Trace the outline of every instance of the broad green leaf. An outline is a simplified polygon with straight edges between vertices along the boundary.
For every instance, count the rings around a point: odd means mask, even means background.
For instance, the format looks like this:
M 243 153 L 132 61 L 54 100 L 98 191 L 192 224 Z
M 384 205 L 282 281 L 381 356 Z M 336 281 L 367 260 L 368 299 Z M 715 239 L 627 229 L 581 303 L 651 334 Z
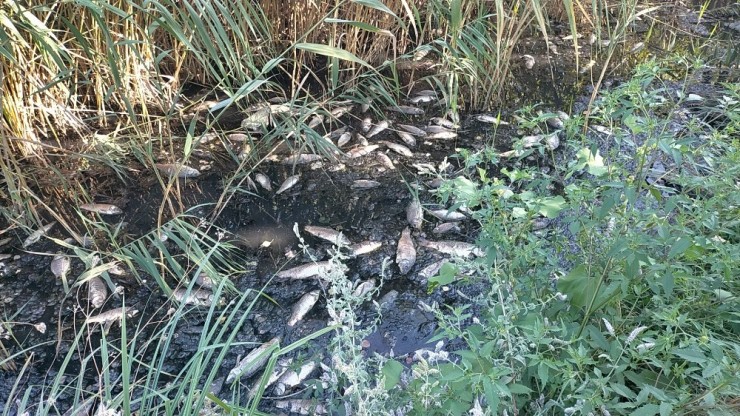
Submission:
M 509 385 L 509 388 L 512 394 L 529 394 L 533 392 L 531 389 L 523 385 L 515 383 Z
M 366 62 L 355 55 L 343 49 L 327 45 L 311 43 L 299 43 L 294 46 L 297 49 L 303 50 L 321 55 L 349 61 L 371 68 L 374 68 Z
M 690 362 L 701 364 L 706 363 L 707 359 L 703 352 L 695 346 L 681 349 L 676 349 L 672 350 L 672 353 Z
M 548 218 L 552 218 L 556 217 L 565 206 L 566 202 L 562 196 L 543 198 L 539 201 L 540 204 L 538 212 L 542 215 Z
M 684 237 L 679 237 L 673 245 L 668 255 L 669 258 L 673 258 L 685 252 L 692 244 L 692 239 Z
M 631 413 L 630 412 L 630 416 L 651 416 L 659 414 L 660 409 L 658 405 L 652 404 L 647 404 L 642 406 Z
M 441 267 L 437 275 L 429 278 L 430 287 L 435 287 L 452 283 L 456 278 L 459 271 L 457 267 L 449 263 L 444 263 Z
M 385 389 L 390 390 L 396 386 L 399 383 L 401 374 L 404 368 L 402 364 L 395 360 L 390 359 L 383 365 L 382 372 L 385 382 Z
M 342 19 L 334 18 L 327 18 L 324 21 L 327 23 L 342 24 L 347 24 L 373 33 L 377 33 L 381 31 L 377 26 L 372 25 L 368 23 L 358 21 Z
M 575 268 L 566 276 L 558 280 L 557 285 L 559 290 L 566 295 L 572 304 L 578 307 L 584 307 L 588 305 L 596 290 L 597 286 L 597 279 L 592 277 L 588 273 L 588 268 L 584 265 L 580 265 Z

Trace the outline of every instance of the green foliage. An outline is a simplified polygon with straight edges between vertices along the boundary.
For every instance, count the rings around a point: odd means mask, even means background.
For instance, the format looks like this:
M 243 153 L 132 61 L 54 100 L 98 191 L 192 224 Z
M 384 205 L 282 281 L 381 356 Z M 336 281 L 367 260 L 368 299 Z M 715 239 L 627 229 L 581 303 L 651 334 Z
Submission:
M 413 367 L 413 380 L 399 396 L 411 402 L 416 413 L 463 415 L 472 409 L 486 409 L 491 414 L 632 414 L 637 415 L 730 414 L 740 391 L 740 280 L 740 211 L 737 101 L 740 97 L 736 86 L 716 94 L 718 105 L 704 112 L 713 118 L 711 125 L 696 116 L 688 128 L 676 135 L 674 114 L 681 114 L 687 93 L 661 81 L 662 67 L 653 62 L 638 67 L 630 81 L 596 99 L 590 125 L 604 125 L 610 134 L 579 134 L 567 126 L 570 160 L 553 158 L 555 169 L 547 173 L 521 163 L 490 169 L 499 163 L 489 150 L 463 153 L 467 175 L 448 182 L 439 190 L 442 201 L 466 205 L 481 225 L 480 244 L 488 256 L 464 267 L 472 269 L 469 279 L 489 289 L 465 308 L 434 307 L 441 329 L 436 339 L 446 339 L 458 346 L 450 360 L 422 361 Z M 456 273 L 445 267 L 429 284 L 451 284 Z M 562 193 L 553 195 L 550 190 L 555 183 L 564 183 Z M 549 228 L 533 229 L 535 223 L 550 218 Z M 661 172 L 654 163 L 661 160 L 671 167 Z M 570 119 L 568 123 L 584 124 L 582 119 Z

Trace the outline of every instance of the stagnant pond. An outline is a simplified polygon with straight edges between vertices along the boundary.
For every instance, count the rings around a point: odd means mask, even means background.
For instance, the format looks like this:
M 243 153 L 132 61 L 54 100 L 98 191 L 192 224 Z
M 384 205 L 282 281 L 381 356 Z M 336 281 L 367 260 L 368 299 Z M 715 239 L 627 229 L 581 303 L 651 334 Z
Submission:
M 374 299 L 381 304 L 382 321 L 365 342 L 366 352 L 412 358 L 415 351 L 428 346 L 436 327 L 434 317 L 419 306 L 420 302 L 458 305 L 480 288 L 467 286 L 438 288 L 429 294 L 425 280 L 436 271 L 430 267 L 451 256 L 421 243 L 426 241 L 474 242 L 478 225 L 468 218 L 456 221 L 443 231 L 437 227 L 454 221 L 438 219 L 429 213 L 450 208 L 437 204 L 435 171 L 452 178 L 460 171 L 459 160 L 448 157 L 461 148 L 477 150 L 493 142 L 502 153 L 510 149 L 511 140 L 522 135 L 512 124 L 495 127 L 479 113 L 462 115 L 453 137 L 431 138 L 439 129 L 415 138 L 415 146 L 399 135 L 405 125 L 425 128 L 433 117 L 442 117 L 439 107 L 421 105 L 424 115 L 362 113 L 358 107 L 340 118 L 341 124 L 316 128 L 328 130 L 344 127 L 353 135 L 344 150 L 378 146 L 364 155 L 325 157 L 303 164 L 283 163 L 289 155 L 278 152 L 257 169 L 269 179 L 272 190 L 259 185 L 250 193 L 232 197 L 215 220 L 215 225 L 228 232 L 228 238 L 240 249 L 240 260 L 247 272 L 230 278 L 238 291 L 265 288 L 266 297 L 258 300 L 234 341 L 261 344 L 279 336 L 284 346 L 325 327 L 328 320 L 323 293 L 314 307 L 293 327 L 286 325 L 292 306 L 308 292 L 326 290 L 318 279 L 299 279 L 273 283 L 275 272 L 308 263 L 312 259 L 301 250 L 293 225 L 297 224 L 314 260 L 327 260 L 332 244 L 305 231 L 305 226 L 319 226 L 341 231 L 350 243 L 379 242 L 379 249 L 346 260 L 352 282 L 382 281 L 382 288 Z M 0 411 L 15 415 L 14 404 L 23 391 L 38 392 L 54 378 L 87 316 L 120 307 L 123 301 L 139 313 L 129 321 L 129 332 L 138 327 L 153 335 L 167 320 L 171 301 L 151 278 L 139 283 L 130 273 L 112 279 L 122 292 L 109 296 L 99 310 L 91 311 L 86 290 L 75 288 L 68 294 L 49 268 L 54 253 L 63 250 L 47 238 L 22 249 L 25 236 L 20 234 L 2 247 L 4 258 L 0 267 L 0 297 L 5 325 L 0 332 L 4 356 L 17 356 L 0 371 Z M 513 107 L 501 109 L 502 120 L 513 121 L 514 104 L 545 103 L 544 110 L 584 111 L 592 72 L 598 73 L 598 64 L 589 71 L 576 71 L 568 41 L 556 39 L 554 51 L 535 41 L 523 43 L 518 57 L 531 54 L 535 62 L 532 68 L 523 63 L 517 68 L 507 94 Z M 114 201 L 124 212 L 107 221 L 128 223 L 125 232 L 136 238 L 155 228 L 163 190 L 145 173 L 133 173 L 134 185 L 105 196 L 105 202 Z M 192 165 L 207 168 L 199 177 L 180 180 L 180 200 L 197 216 L 207 218 L 224 187 L 223 179 L 236 165 L 218 161 L 216 143 L 202 145 Z M 199 347 L 198 338 L 209 318 L 203 308 L 193 307 L 174 335 L 162 372 L 177 373 Z M 420 228 L 410 230 L 417 252 L 415 262 L 406 274 L 394 262 L 384 269 L 385 259 L 396 260 L 399 239 L 409 226 L 407 210 L 416 193 L 426 213 Z M 614 62 L 607 84 L 619 80 L 638 59 L 669 53 L 670 33 L 652 37 L 641 56 L 629 53 Z M 242 344 L 225 357 L 212 391 L 224 390 L 227 374 L 250 349 Z M 95 350 L 100 342 L 101 327 L 90 327 L 76 361 Z M 321 354 L 330 337 L 324 335 L 301 354 L 331 364 L 330 358 Z M 369 138 L 365 146 L 357 134 L 368 135 L 363 124 L 367 117 L 372 118 L 371 128 L 389 120 L 390 127 Z M 92 367 L 88 367 L 82 388 L 97 392 L 99 380 Z M 379 311 L 369 303 L 358 312 L 363 323 L 373 322 Z M 79 276 L 86 269 L 80 260 L 73 258 L 69 277 Z M 282 193 L 275 192 L 286 179 L 300 174 L 297 183 Z M 73 400 L 68 392 L 56 400 L 62 414 Z M 583 39 L 582 60 L 590 61 L 589 43 Z M 82 367 L 74 363 L 65 367 L 71 378 Z M 120 329 L 114 325 L 106 336 L 113 340 L 120 336 Z M 62 240 L 68 236 L 53 228 L 48 235 Z M 697 14 L 684 11 L 683 19 L 694 20 Z M 547 161 L 529 160 L 533 164 L 547 168 Z M 406 146 L 410 154 L 393 144 Z M 318 378 L 318 370 L 308 378 Z

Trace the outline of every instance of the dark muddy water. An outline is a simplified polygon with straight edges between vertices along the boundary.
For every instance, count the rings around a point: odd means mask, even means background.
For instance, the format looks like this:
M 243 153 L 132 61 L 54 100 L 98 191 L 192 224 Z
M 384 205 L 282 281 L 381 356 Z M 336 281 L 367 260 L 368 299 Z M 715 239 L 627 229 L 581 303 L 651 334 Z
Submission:
M 371 240 L 383 243 L 379 250 L 347 261 L 348 276 L 352 281 L 379 280 L 384 259 L 395 259 L 398 237 L 407 225 L 405 210 L 412 197 L 408 186 L 414 186 L 425 209 L 437 208 L 436 198 L 427 183 L 433 176 L 420 175 L 414 164 L 430 164 L 436 167 L 459 148 L 478 149 L 493 141 L 504 151 L 517 132 L 505 125 L 495 131 L 470 115 L 463 115 L 458 138 L 445 140 L 419 139 L 410 159 L 382 147 L 376 151 L 386 153 L 397 167 L 392 171 L 382 165 L 373 153 L 356 159 L 325 160 L 306 165 L 292 166 L 266 161 L 258 170 L 270 178 L 275 190 L 286 177 L 300 173 L 299 184 L 280 195 L 260 189 L 256 193 L 234 195 L 214 223 L 229 232 L 249 272 L 231 279 L 239 291 L 264 287 L 278 269 L 292 267 L 308 261 L 301 253 L 292 226 L 319 225 L 342 231 L 353 243 Z M 35 393 L 52 380 L 84 319 L 87 303 L 87 291 L 75 289 L 65 297 L 61 282 L 52 276 L 48 263 L 60 247 L 45 239 L 23 251 L 20 247 L 24 237 L 20 235 L 0 249 L 11 257 L 0 261 L 0 301 L 6 326 L 0 333 L 6 355 L 16 355 L 0 371 L 0 411 L 13 414 L 18 393 L 36 385 Z M 383 320 L 369 338 L 368 352 L 404 356 L 426 346 L 436 328 L 434 318 L 419 307 L 419 301 L 453 305 L 465 303 L 464 291 L 477 288 L 438 289 L 429 294 L 418 273 L 426 266 L 446 256 L 418 246 L 417 263 L 408 275 L 402 275 L 394 263 L 386 272 L 377 301 L 390 293 L 393 299 L 382 308 Z M 533 69 L 517 68 L 506 93 L 512 107 L 502 109 L 503 119 L 511 121 L 512 110 L 523 104 L 546 103 L 544 109 L 583 110 L 587 88 L 599 71 L 600 54 L 583 40 L 579 62 L 582 67 L 592 59 L 598 62 L 588 71 L 572 71 L 575 60 L 567 42 L 556 38 L 557 54 L 537 41 L 524 41 L 517 52 L 535 57 Z M 328 319 L 323 298 L 293 330 L 285 326 L 292 305 L 305 293 L 321 288 L 316 279 L 267 284 L 265 291 L 275 302 L 261 299 L 237 337 L 239 342 L 263 342 L 280 335 L 285 345 L 324 327 Z M 163 192 L 155 181 L 144 173 L 133 176 L 135 184 L 111 196 L 125 212 L 109 222 L 126 221 L 124 242 L 150 231 L 156 224 Z M 123 300 L 140 311 L 137 320 L 145 334 L 153 334 L 167 319 L 168 299 L 151 279 L 142 284 L 130 278 L 114 278 L 124 293 L 108 297 L 102 311 L 121 306 Z M 236 164 L 204 158 L 199 163 L 213 166 L 199 178 L 182 181 L 180 189 L 184 209 L 196 207 L 194 214 L 207 218 L 224 187 L 223 178 L 232 172 Z M 607 85 L 627 73 L 635 62 L 691 43 L 700 38 L 673 38 L 667 33 L 658 35 L 644 21 L 635 25 L 637 41 L 650 32 L 645 50 L 619 55 L 608 74 Z M 177 372 L 197 348 L 197 337 L 207 323 L 205 314 L 195 310 L 184 320 L 173 341 L 171 358 L 163 370 Z M 470 220 L 462 221 L 460 230 L 439 237 L 431 232 L 438 222 L 427 214 L 421 230 L 413 233 L 415 239 L 475 241 L 478 226 Z M 721 35 L 736 39 L 738 32 L 719 18 L 698 20 L 695 12 L 675 13 L 676 24 L 690 24 L 695 37 L 719 27 L 726 30 Z M 327 258 L 331 245 L 307 234 L 301 233 L 319 261 Z M 388 116 L 394 122 L 423 126 L 438 112 L 429 107 L 425 116 Z M 219 383 L 248 349 L 240 346 L 224 360 Z M 75 361 L 98 346 L 99 332 L 91 332 Z M 402 144 L 392 128 L 369 140 L 371 144 L 384 140 Z M 738 54 L 727 43 L 715 50 L 721 63 Z M 360 131 L 359 120 L 367 115 L 357 113 L 341 118 L 353 131 Z M 380 186 L 367 190 L 355 189 L 352 182 L 361 179 L 378 181 Z M 372 322 L 378 312 L 370 304 L 358 313 L 363 322 Z M 311 346 L 311 352 L 328 362 L 320 353 L 330 337 L 322 337 Z M 450 159 L 444 176 L 453 176 L 460 170 L 457 159 Z M 94 388 L 98 381 L 93 367 L 88 367 L 86 385 Z M 84 271 L 84 265 L 73 259 L 71 279 Z M 57 399 L 63 410 L 71 397 L 68 393 Z M 49 233 L 55 238 L 65 239 L 58 227 Z M 108 337 L 120 337 L 120 330 L 114 325 Z M 70 375 L 79 370 L 79 365 L 73 364 L 66 369 Z M 16 396 L 11 397 L 11 389 L 17 385 Z M 712 81 L 728 81 L 726 75 Z M 634 44 L 623 46 L 628 52 Z

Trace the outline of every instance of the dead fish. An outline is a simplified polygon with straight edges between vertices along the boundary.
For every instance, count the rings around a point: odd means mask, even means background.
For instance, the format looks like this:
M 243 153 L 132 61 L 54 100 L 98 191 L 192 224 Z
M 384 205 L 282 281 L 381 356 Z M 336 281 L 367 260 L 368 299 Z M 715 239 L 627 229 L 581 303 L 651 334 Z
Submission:
M 463 257 L 467 257 L 472 254 L 476 256 L 483 256 L 484 252 L 474 244 L 456 241 L 431 241 L 423 239 L 419 239 L 419 244 L 424 247 L 430 248 L 441 252 L 447 254 Z
M 433 133 L 428 135 L 427 138 L 432 139 L 450 139 L 455 138 L 459 135 L 456 132 L 448 131 L 444 132 Z
M 320 296 L 320 290 L 314 290 L 303 295 L 296 303 L 292 308 L 292 311 L 287 323 L 288 326 L 291 327 L 295 326 L 298 322 L 302 320 L 305 315 L 310 311 L 317 302 Z
M 418 277 L 425 281 L 434 276 L 438 273 L 441 268 L 448 260 L 439 260 L 432 263 L 426 266 L 418 272 Z
M 435 227 L 432 231 L 434 234 L 442 234 L 450 232 L 460 232 L 461 230 L 457 222 L 446 222 L 440 224 Z
M 360 146 L 368 146 L 369 144 L 369 142 L 366 137 L 361 134 L 358 133 L 356 136 L 357 141 Z
M 329 272 L 331 268 L 331 265 L 329 261 L 319 262 L 309 263 L 276 273 L 276 278 L 281 279 L 304 279 L 313 277 L 321 274 L 325 274 Z
M 334 118 L 339 118 L 345 114 L 346 114 L 352 110 L 354 106 L 350 105 L 348 106 L 343 106 L 337 107 L 331 110 L 330 113 Z
M 118 207 L 114 205 L 110 204 L 103 204 L 91 203 L 89 204 L 83 204 L 79 206 L 80 209 L 105 215 L 118 215 L 124 212 Z
M 257 173 L 256 175 L 255 173 L 255 181 L 267 191 L 272 193 L 272 188 L 270 179 L 266 175 L 261 173 Z
M 324 120 L 324 116 L 319 114 L 312 117 L 307 126 L 310 129 L 314 129 L 320 125 Z
M 228 135 L 227 134 L 227 139 L 231 141 L 238 142 L 244 142 L 249 141 L 249 136 L 245 134 L 241 133 L 232 133 Z
M 422 90 L 415 92 L 415 94 L 413 95 L 420 96 L 428 96 L 435 97 L 437 96 L 437 92 L 433 90 L 425 89 L 427 90 Z
M 417 229 L 421 229 L 422 224 L 423 220 L 423 214 L 422 207 L 419 200 L 417 198 L 413 198 L 407 207 L 406 212 L 407 221 L 411 227 Z
M 535 59 L 533 56 L 524 54 L 526 55 L 522 55 L 522 59 L 524 62 L 524 64 L 527 69 L 531 69 L 534 67 L 535 63 Z
M 344 234 L 333 229 L 326 227 L 314 226 L 306 225 L 304 228 L 305 231 L 317 237 L 328 241 L 336 245 L 350 245 L 351 243 L 348 238 L 343 235 Z
M 372 103 L 372 100 L 368 100 L 367 102 L 361 104 L 361 113 L 366 113 L 369 109 Z
M 630 53 L 635 53 L 643 49 L 645 45 L 644 42 L 639 42 L 635 44 L 634 44 L 630 51 Z
M 320 155 L 316 154 L 305 154 L 301 153 L 287 157 L 281 161 L 282 164 L 287 165 L 293 165 L 313 163 L 324 158 Z
M 369 117 L 365 117 L 362 121 L 360 126 L 362 131 L 365 133 L 369 132 L 372 127 L 372 119 Z
M 411 269 L 416 261 L 416 250 L 410 232 L 411 234 L 410 228 L 406 227 L 403 231 L 397 245 L 396 264 L 397 262 L 401 274 L 406 275 Z
M 23 248 L 26 248 L 31 245 L 39 241 L 42 236 L 46 235 L 47 232 L 51 230 L 56 223 L 56 221 L 53 221 L 48 224 L 43 226 L 29 235 L 24 241 L 22 245 Z
M 300 178 L 300 175 L 294 175 L 289 177 L 284 181 L 276 192 L 276 194 L 280 194 L 286 191 L 291 188 L 297 184 Z
M 118 308 L 112 309 L 92 317 L 87 318 L 86 321 L 87 324 L 98 323 L 110 323 L 120 321 L 124 315 L 128 318 L 133 317 L 137 315 L 139 311 L 135 309 L 128 307 L 122 307 Z
M 459 126 L 453 122 L 444 118 L 438 117 L 434 117 L 430 119 L 431 124 L 432 123 L 448 129 L 455 129 L 459 128 Z
M 418 48 L 414 53 L 412 59 L 414 61 L 419 61 L 425 58 L 431 50 L 431 48 Z
M 464 214 L 454 211 L 450 211 L 446 209 L 441 209 L 439 210 L 433 210 L 429 211 L 431 215 L 441 220 L 446 221 L 461 221 L 467 218 Z
M 267 381 L 264 388 L 266 389 L 272 385 L 287 371 L 288 371 L 293 361 L 293 357 L 282 357 L 277 360 L 276 365 Z M 258 387 L 261 382 L 261 379 L 258 379 L 255 383 L 250 389 L 249 393 L 249 397 L 252 398 L 257 392 Z
M 389 156 L 384 153 L 380 152 L 376 154 L 376 158 L 381 165 L 390 170 L 394 170 L 395 166 Z
M 406 132 L 415 136 L 423 137 L 426 136 L 427 132 L 415 126 L 402 124 L 398 124 L 398 127 L 402 130 Z
M 279 343 L 280 337 L 276 337 L 254 349 L 237 364 L 229 373 L 226 379 L 226 383 L 229 384 L 238 379 L 244 377 L 250 377 L 262 368 L 266 364 L 271 355 L 266 352 L 275 346 Z
M 413 157 L 413 154 L 410 149 L 403 145 L 387 141 L 382 141 L 378 143 L 381 143 L 387 146 L 388 148 L 401 155 L 409 158 Z
M 557 133 L 553 133 L 544 137 L 545 145 L 545 147 L 549 150 L 554 150 L 558 148 L 560 144 L 560 140 L 559 137 Z
M 613 132 L 608 128 L 604 126 L 598 125 L 592 125 L 591 127 L 596 131 L 598 132 L 609 136 L 613 134 Z
M 589 71 L 596 63 L 596 61 L 592 60 L 590 60 L 586 65 L 579 70 L 579 74 L 583 74 Z
M 480 121 L 479 122 L 491 124 L 498 126 L 499 125 L 506 125 L 510 124 L 506 122 L 501 120 L 500 117 L 493 116 L 484 114 L 480 114 L 475 116 L 476 120 Z
M 196 277 L 194 280 L 196 284 L 202 288 L 212 290 L 216 285 L 214 281 L 211 277 L 210 278 L 206 272 L 200 272 Z
M 63 281 L 66 291 L 67 287 L 67 282 L 66 278 L 71 266 L 71 261 L 69 257 L 63 254 L 59 253 L 54 256 L 50 264 L 50 268 L 55 277 L 60 279 Z
M 414 147 L 416 146 L 416 140 L 412 134 L 402 131 L 396 131 L 397 135 L 409 146 Z
M 340 148 L 346 145 L 351 139 L 352 135 L 349 131 L 344 133 L 339 136 L 336 146 Z
M 554 129 L 563 129 L 564 125 L 563 120 L 562 120 L 558 117 L 550 117 L 546 119 L 546 124 L 550 127 Z
M 589 36 L 588 42 L 591 46 L 592 45 L 596 42 L 598 38 L 596 33 L 591 33 Z
M 361 297 L 371 292 L 375 288 L 376 284 L 375 279 L 369 279 L 369 280 L 359 283 L 353 292 L 353 297 Z
M 372 152 L 379 148 L 379 145 L 368 145 L 356 147 L 347 152 L 347 157 L 352 158 L 356 158 L 361 157 L 367 155 Z
M 261 107 L 261 108 L 243 120 L 242 119 L 241 126 L 242 128 L 248 131 L 258 131 L 270 124 L 271 120 L 272 109 L 269 107 Z M 290 110 L 288 107 L 288 111 Z
M 279 396 L 283 395 L 288 390 L 297 386 L 310 376 L 316 368 L 316 363 L 313 361 L 309 361 L 300 368 L 297 372 L 294 370 L 289 370 L 286 372 L 276 381 L 275 394 Z
M 409 100 L 410 103 L 415 104 L 429 103 L 435 100 L 436 98 L 435 96 L 423 95 L 418 95 L 411 97 Z
M 371 252 L 375 251 L 382 247 L 382 243 L 373 241 L 364 241 L 366 242 L 361 242 L 350 246 L 352 256 L 357 256 L 367 254 Z
M 88 281 L 88 298 L 91 305 L 95 308 L 100 308 L 104 303 L 107 296 L 107 286 L 103 280 L 100 277 L 96 276 Z
M 532 136 L 527 136 L 522 138 L 519 142 L 521 144 L 522 148 L 531 148 L 538 145 L 544 137 L 541 135 L 534 135 Z
M 339 128 L 332 131 L 327 135 L 329 138 L 333 140 L 338 138 L 343 134 L 347 132 L 348 128 L 349 127 L 345 126 L 340 128 Z
M 371 189 L 377 187 L 381 185 L 380 182 L 372 180 L 355 180 L 352 185 L 352 189 Z
M 252 150 L 253 150 L 251 145 L 249 142 L 245 142 L 242 146 L 237 156 L 238 159 L 242 161 L 248 159 L 252 154 Z
M 182 164 L 177 163 L 173 164 L 155 164 L 155 167 L 159 170 L 164 174 L 170 177 L 187 178 L 191 178 L 198 177 L 201 173 L 196 169 Z
M 291 399 L 289 400 L 283 400 L 275 401 L 274 404 L 276 408 L 284 410 L 290 413 L 303 415 L 316 414 L 327 414 L 328 412 L 326 406 L 309 399 Z
M 385 120 L 381 121 L 377 124 L 368 132 L 367 133 L 366 138 L 370 138 L 382 132 L 388 128 L 392 122 Z
M 181 303 L 197 306 L 210 306 L 214 300 L 213 292 L 204 289 L 194 288 L 188 293 L 188 288 L 180 288 L 173 291 L 172 296 L 173 299 Z
M 390 111 L 397 112 L 402 114 L 411 115 L 422 115 L 425 113 L 423 109 L 417 107 L 401 105 L 400 106 L 388 107 L 386 108 Z
M 523 155 L 524 153 L 523 151 L 515 149 L 513 149 L 508 151 L 504 152 L 498 154 L 498 157 L 503 158 L 510 158 L 519 157 Z

